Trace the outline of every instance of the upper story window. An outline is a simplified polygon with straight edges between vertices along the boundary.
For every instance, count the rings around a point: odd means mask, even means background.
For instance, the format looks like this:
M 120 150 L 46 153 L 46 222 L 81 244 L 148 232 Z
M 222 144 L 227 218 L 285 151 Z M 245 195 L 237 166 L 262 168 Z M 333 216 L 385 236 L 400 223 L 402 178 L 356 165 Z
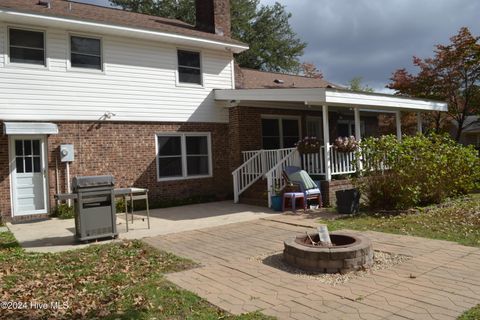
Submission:
M 71 56 L 70 59 L 71 67 L 93 69 L 102 70 L 101 43 L 101 39 L 83 37 L 77 36 L 71 36 L 70 41 L 70 52 Z
M 178 65 L 178 81 L 181 83 L 197 84 L 202 85 L 202 76 L 200 58 L 200 53 L 191 51 L 179 50 L 177 51 Z
M 11 63 L 20 63 L 40 65 L 45 65 L 45 49 L 44 32 L 35 31 L 9 28 L 9 58 Z

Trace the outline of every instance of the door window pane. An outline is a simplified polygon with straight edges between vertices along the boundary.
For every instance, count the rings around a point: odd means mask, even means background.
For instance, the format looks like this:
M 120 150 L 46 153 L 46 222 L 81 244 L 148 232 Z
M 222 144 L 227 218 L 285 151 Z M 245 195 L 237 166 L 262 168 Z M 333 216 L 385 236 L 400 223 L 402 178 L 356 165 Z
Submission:
M 33 155 L 39 156 L 40 154 L 40 141 L 38 140 L 34 140 L 32 141 L 33 145 Z
M 24 164 L 23 157 L 16 157 L 16 172 L 19 173 L 24 173 Z
M 24 159 L 25 167 L 25 171 L 26 173 L 30 173 L 34 171 L 33 170 L 32 157 L 25 157 Z
M 23 154 L 23 140 L 16 140 L 15 143 L 15 152 L 16 156 L 22 156 Z
M 32 145 L 31 140 L 24 140 L 24 155 L 31 155 L 32 153 Z
M 40 160 L 41 161 L 40 157 L 33 157 L 33 172 L 37 173 L 41 172 L 41 167 L 40 162 L 41 164 Z

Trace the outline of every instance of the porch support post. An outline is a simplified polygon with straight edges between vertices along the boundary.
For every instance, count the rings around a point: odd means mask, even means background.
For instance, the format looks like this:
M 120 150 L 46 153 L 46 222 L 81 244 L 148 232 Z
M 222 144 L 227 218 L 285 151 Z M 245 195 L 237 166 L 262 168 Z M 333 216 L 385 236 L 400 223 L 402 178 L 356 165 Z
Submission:
M 329 117 L 328 106 L 326 105 L 322 105 L 322 110 L 323 130 L 324 148 L 325 170 L 325 177 L 326 181 L 331 181 L 331 168 L 330 149 L 330 145 L 329 140 L 330 142 L 329 131 Z
M 396 132 L 397 138 L 400 142 L 402 138 L 401 121 L 401 111 L 397 111 L 395 112 L 396 114 L 395 118 L 396 122 Z
M 354 107 L 354 115 L 355 133 L 355 139 L 358 141 L 362 140 L 361 139 L 361 135 L 360 116 L 360 110 L 358 107 Z
M 417 112 L 417 132 L 419 133 L 423 133 L 422 122 L 422 114 L 421 112 Z
M 360 112 L 360 108 L 358 107 L 354 107 L 354 114 L 355 134 L 355 138 L 359 143 L 361 140 L 361 129 Z M 358 171 L 362 171 L 362 162 L 359 158 L 357 162 L 357 167 Z M 353 159 L 355 158 L 354 156 Z

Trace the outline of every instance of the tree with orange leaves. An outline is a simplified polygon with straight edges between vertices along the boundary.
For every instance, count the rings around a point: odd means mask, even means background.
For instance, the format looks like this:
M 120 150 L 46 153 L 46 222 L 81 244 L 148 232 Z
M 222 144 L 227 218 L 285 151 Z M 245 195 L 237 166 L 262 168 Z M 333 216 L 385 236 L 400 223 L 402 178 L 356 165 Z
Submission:
M 462 27 L 456 36 L 450 37 L 450 45 L 435 45 L 434 57 L 423 59 L 413 56 L 413 64 L 421 70 L 415 75 L 403 69 L 396 70 L 391 79 L 391 83 L 386 87 L 396 90 L 397 94 L 421 98 L 442 100 L 448 102 L 448 112 L 444 114 L 437 112 L 427 115 L 432 127 L 438 132 L 446 120 L 456 122 L 457 126 L 455 137 L 458 142 L 463 130 L 472 124 L 465 122 L 467 116 L 476 114 L 480 114 L 480 37 L 472 35 L 468 28 Z

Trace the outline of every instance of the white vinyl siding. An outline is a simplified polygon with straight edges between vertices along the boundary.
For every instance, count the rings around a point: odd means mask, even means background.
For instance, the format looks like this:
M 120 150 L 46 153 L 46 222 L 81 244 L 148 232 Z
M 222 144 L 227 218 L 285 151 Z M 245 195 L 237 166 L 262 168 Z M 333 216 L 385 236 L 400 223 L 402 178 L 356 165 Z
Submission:
M 228 123 L 228 110 L 215 102 L 212 89 L 232 89 L 232 57 L 231 53 L 197 48 L 202 54 L 203 87 L 184 87 L 176 85 L 177 46 L 127 38 L 97 35 L 102 39 L 104 72 L 81 72 L 67 66 L 69 55 L 69 37 L 72 30 L 46 29 L 47 68 L 14 67 L 1 62 L 8 53 L 6 43 L 7 24 L 0 24 L 0 67 L 4 67 L 0 73 L 0 120 L 31 120 L 44 121 L 67 120 L 97 120 L 108 111 L 115 113 L 111 121 L 144 121 L 211 122 Z

